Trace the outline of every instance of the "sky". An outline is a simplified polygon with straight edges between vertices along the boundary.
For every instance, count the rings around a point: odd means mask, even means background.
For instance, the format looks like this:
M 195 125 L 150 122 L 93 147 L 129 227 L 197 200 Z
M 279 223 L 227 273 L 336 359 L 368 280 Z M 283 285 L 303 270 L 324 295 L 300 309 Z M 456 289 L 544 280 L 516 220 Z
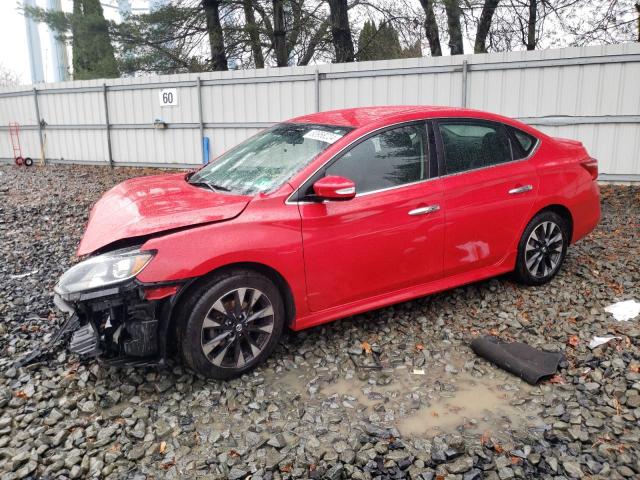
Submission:
M 0 0 L 0 62 L 4 67 L 9 69 L 18 74 L 22 83 L 30 83 L 30 77 L 26 35 L 24 18 L 17 11 L 17 2 L 14 0 Z M 46 30 L 40 33 L 42 40 Z
M 31 83 L 31 77 L 29 63 L 25 19 L 19 9 L 22 4 L 22 0 L 0 0 L 0 64 L 16 73 L 20 78 L 21 83 L 26 84 Z M 53 81 L 53 74 L 49 33 L 46 25 L 40 25 L 39 30 L 45 81 Z M 102 0 L 106 18 L 118 20 L 117 0 Z M 134 9 L 148 6 L 150 0 L 129 0 Z M 72 11 L 72 0 L 61 0 L 63 10 Z M 45 8 L 47 4 L 46 0 L 36 0 L 38 6 Z

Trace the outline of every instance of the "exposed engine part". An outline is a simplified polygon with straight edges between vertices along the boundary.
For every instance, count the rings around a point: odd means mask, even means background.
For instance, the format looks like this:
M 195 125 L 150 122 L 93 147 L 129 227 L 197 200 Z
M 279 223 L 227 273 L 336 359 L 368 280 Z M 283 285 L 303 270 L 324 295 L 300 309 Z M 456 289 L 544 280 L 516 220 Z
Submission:
M 157 348 L 158 344 L 157 340 L 158 320 L 154 319 L 140 321 L 134 321 L 125 324 L 126 330 L 128 334 L 129 338 L 123 342 L 124 352 L 128 355 L 141 357 L 151 355 L 157 353 Z
M 98 337 L 92 324 L 88 323 L 79 329 L 74 333 L 69 346 L 70 351 L 84 357 L 91 357 L 99 355 L 98 342 Z
M 142 357 L 152 357 L 159 353 L 159 337 L 158 302 L 145 300 L 135 288 L 122 295 L 101 297 L 75 303 L 79 308 L 81 317 L 86 324 L 74 336 L 71 347 L 72 351 L 84 356 L 98 356 L 99 360 L 109 363 L 115 362 L 132 357 L 131 361 L 137 362 Z

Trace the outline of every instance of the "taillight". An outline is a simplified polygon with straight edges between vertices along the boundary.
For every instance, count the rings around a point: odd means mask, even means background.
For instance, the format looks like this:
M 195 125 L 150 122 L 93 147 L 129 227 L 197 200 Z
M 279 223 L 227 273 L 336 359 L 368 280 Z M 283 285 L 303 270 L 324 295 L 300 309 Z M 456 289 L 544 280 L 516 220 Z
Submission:
M 597 159 L 590 157 L 581 162 L 582 167 L 584 167 L 590 174 L 593 180 L 596 180 L 598 176 L 598 164 Z

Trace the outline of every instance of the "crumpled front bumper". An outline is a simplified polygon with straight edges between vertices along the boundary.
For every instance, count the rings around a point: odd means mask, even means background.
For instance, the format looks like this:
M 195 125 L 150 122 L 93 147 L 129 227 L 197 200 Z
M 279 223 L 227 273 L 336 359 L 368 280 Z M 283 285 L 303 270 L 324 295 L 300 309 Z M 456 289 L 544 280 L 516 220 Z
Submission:
M 54 303 L 58 309 L 77 319 L 69 325 L 65 324 L 66 331 L 74 330 L 69 345 L 69 350 L 85 358 L 96 357 L 103 362 L 115 365 L 148 365 L 162 363 L 166 357 L 166 337 L 174 298 L 179 286 L 169 292 L 171 294 L 158 298 L 148 294 L 148 286 L 142 285 L 134 279 L 120 285 L 67 295 L 56 292 L 54 296 Z

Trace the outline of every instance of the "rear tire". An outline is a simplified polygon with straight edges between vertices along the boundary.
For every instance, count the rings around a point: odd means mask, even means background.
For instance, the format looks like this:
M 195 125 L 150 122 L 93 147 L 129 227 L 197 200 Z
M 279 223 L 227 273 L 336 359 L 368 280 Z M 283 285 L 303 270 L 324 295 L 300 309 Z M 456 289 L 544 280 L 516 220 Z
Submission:
M 183 315 L 181 329 L 179 333 L 180 347 L 184 361 L 190 368 L 206 377 L 221 380 L 235 378 L 251 370 L 261 363 L 272 353 L 282 333 L 285 323 L 285 309 L 279 290 L 267 277 L 250 270 L 233 270 L 215 276 L 190 294 L 182 309 Z
M 514 273 L 516 280 L 527 285 L 541 285 L 547 283 L 558 273 L 565 259 L 569 240 L 569 224 L 563 217 L 552 211 L 544 211 L 537 214 L 528 224 L 519 242 L 516 266 Z
M 33 161 L 30 157 L 26 157 L 24 160 L 24 165 L 28 167 L 32 166 L 33 165 Z
M 19 166 L 22 166 L 24 162 L 24 161 L 23 157 L 19 156 L 17 157 L 15 157 L 15 164 Z

